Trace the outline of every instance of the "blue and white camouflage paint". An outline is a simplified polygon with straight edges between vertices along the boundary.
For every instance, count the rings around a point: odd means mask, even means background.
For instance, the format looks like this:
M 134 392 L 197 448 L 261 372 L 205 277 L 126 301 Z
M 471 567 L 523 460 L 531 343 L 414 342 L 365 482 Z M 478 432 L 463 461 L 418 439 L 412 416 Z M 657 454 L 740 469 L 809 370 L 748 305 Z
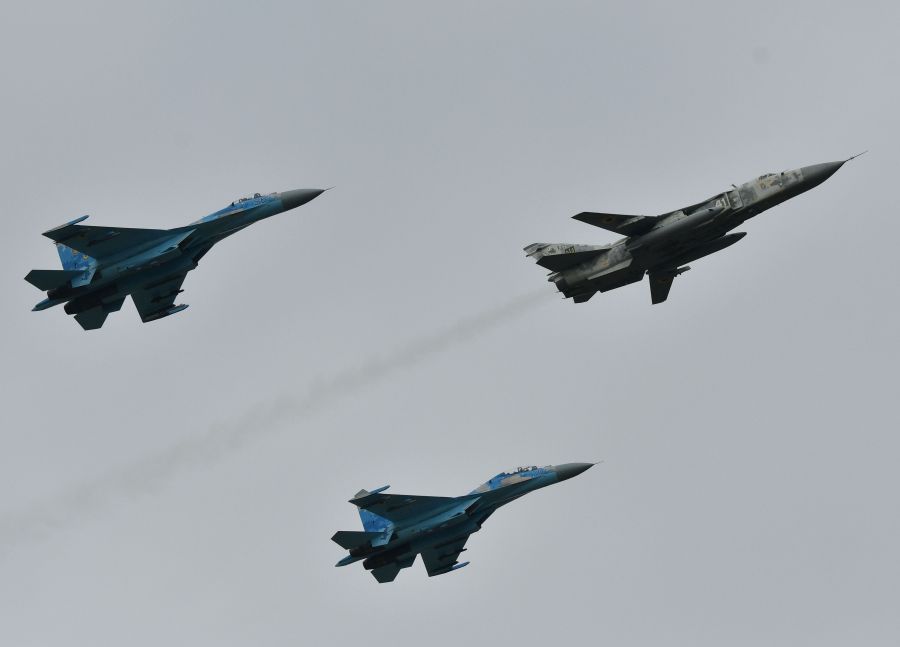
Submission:
M 331 539 L 350 552 L 335 566 L 343 566 L 362 560 L 364 568 L 371 571 L 376 580 L 383 583 L 393 581 L 401 569 L 411 567 L 417 555 L 421 555 L 429 576 L 444 574 L 466 566 L 468 562 L 459 563 L 458 556 L 466 550 L 465 544 L 471 534 L 478 531 L 489 516 L 502 506 L 528 493 L 573 477 L 590 468 L 594 463 L 570 463 L 556 466 L 523 467 L 496 475 L 467 494 L 459 497 L 440 497 L 392 494 L 383 494 L 388 485 L 372 491 L 361 490 L 350 500 L 359 510 L 364 531 L 338 531 Z
M 229 205 L 184 227 L 167 230 L 90 226 L 79 224 L 89 216 L 84 216 L 43 233 L 56 243 L 63 270 L 33 270 L 24 278 L 36 287 L 47 292 L 47 297 L 32 309 L 41 310 L 65 303 L 65 313 L 75 315 L 76 320 L 85 330 L 100 329 L 109 313 L 119 310 L 127 296 L 131 296 L 143 322 L 154 321 L 184 310 L 187 304 L 174 305 L 187 273 L 196 268 L 201 258 L 219 241 L 256 222 L 302 205 L 324 192 L 318 189 L 302 189 L 264 195 L 258 193 L 235 201 Z

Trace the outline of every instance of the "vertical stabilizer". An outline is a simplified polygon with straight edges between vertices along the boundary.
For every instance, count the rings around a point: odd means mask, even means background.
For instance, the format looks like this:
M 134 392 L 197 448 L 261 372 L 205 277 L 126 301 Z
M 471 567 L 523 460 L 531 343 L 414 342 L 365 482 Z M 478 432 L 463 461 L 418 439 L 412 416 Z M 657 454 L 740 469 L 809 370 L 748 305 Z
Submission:
M 364 509 L 359 509 L 359 514 L 363 527 L 366 532 L 384 533 L 386 536 L 390 536 L 393 526 L 392 522 L 376 514 Z
M 364 530 L 368 533 L 379 533 L 379 537 L 371 540 L 371 545 L 378 546 L 388 543 L 393 532 L 394 526 L 393 522 L 370 511 L 362 507 L 358 507 L 358 511 Z M 370 491 L 364 489 L 359 491 L 350 502 L 353 503 L 360 499 L 378 494 L 389 488 L 387 485 Z
M 56 243 L 57 249 L 62 265 L 65 270 L 86 270 L 90 265 L 92 260 L 89 256 L 67 246 L 61 243 Z

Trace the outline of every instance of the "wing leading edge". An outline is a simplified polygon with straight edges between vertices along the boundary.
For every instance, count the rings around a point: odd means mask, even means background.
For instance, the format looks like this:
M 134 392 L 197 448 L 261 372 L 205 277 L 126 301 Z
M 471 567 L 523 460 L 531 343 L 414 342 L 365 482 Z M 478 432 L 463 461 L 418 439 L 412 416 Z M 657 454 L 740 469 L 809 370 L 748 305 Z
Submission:
M 394 523 L 402 523 L 408 520 L 427 515 L 429 512 L 452 505 L 457 502 L 459 498 L 392 494 L 384 494 L 379 492 L 352 499 L 351 503 L 357 506 Z
M 116 227 L 91 226 L 77 224 L 88 216 L 84 217 L 47 231 L 43 235 L 74 250 L 98 260 L 115 256 L 131 248 L 135 248 L 149 245 L 172 235 L 170 231 L 165 230 Z

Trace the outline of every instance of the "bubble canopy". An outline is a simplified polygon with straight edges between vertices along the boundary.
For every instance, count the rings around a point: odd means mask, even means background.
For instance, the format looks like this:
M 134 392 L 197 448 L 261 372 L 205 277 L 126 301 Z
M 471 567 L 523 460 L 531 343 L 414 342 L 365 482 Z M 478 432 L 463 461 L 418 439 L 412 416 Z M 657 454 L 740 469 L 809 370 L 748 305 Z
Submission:
M 472 492 L 484 492 L 497 489 L 501 487 L 540 476 L 546 473 L 550 470 L 550 466 L 543 467 L 533 466 L 522 466 L 510 471 L 499 473 L 478 487 Z

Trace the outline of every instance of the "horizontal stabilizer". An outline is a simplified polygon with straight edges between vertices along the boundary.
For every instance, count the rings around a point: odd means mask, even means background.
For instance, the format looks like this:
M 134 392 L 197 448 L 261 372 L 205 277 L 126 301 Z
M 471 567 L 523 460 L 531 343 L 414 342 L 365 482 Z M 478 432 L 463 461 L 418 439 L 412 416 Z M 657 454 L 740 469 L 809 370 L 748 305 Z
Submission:
M 604 276 L 610 275 L 628 269 L 631 265 L 633 258 L 629 257 L 610 267 L 608 267 L 596 273 L 589 276 L 587 280 L 594 280 Z M 642 272 L 641 277 L 642 279 Z
M 44 270 L 36 269 L 31 271 L 26 275 L 25 280 L 41 290 L 46 291 L 52 290 L 66 285 L 70 280 L 84 273 L 84 270 Z
M 596 257 L 609 249 L 608 245 L 600 246 L 564 244 L 550 244 L 536 243 L 524 248 L 527 256 L 536 258 L 536 263 L 554 272 L 558 272 Z
M 576 220 L 614 232 L 624 236 L 632 236 L 645 233 L 657 224 L 658 218 L 654 216 L 631 215 L 591 212 L 582 212 L 572 217 Z
M 343 548 L 349 550 L 365 545 L 373 539 L 380 537 L 382 533 L 376 532 L 350 531 L 337 531 L 331 539 Z
M 597 256 L 599 252 L 589 251 L 584 251 L 580 252 L 574 252 L 566 254 L 552 255 L 544 256 L 536 262 L 543 267 L 555 272 L 560 271 L 581 263 Z

